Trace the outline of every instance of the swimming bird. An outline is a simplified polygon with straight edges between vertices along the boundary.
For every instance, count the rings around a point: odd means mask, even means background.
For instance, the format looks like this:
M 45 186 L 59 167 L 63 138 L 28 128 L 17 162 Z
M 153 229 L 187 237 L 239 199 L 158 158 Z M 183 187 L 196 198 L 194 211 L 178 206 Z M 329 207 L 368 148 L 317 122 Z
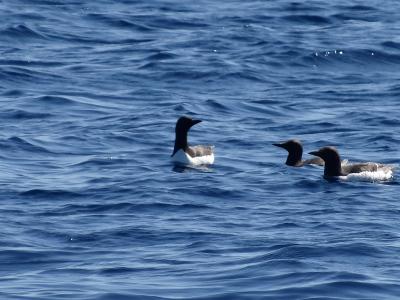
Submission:
M 342 163 L 338 151 L 333 147 L 328 146 L 322 148 L 317 151 L 313 151 L 308 154 L 314 155 L 323 159 L 325 163 L 324 172 L 324 177 L 327 179 L 340 176 L 348 176 L 357 174 L 364 177 L 364 179 L 381 180 L 387 180 L 391 178 L 394 167 L 389 165 L 371 162 L 359 163 L 351 163 L 353 164 Z
M 302 159 L 303 148 L 300 141 L 298 140 L 292 139 L 285 142 L 279 143 L 275 143 L 272 145 L 282 148 L 286 149 L 288 152 L 287 160 L 286 161 L 286 165 L 295 167 L 299 167 L 310 164 L 318 165 L 323 166 L 324 162 L 321 158 L 317 157 L 311 159 L 303 160 Z
M 185 116 L 181 116 L 177 121 L 175 131 L 175 143 L 173 152 L 171 158 L 173 162 L 182 164 L 199 165 L 204 165 L 213 164 L 214 160 L 214 155 L 213 146 L 205 146 L 201 145 L 195 146 L 189 146 L 187 139 L 189 129 L 194 125 L 203 121 L 195 119 Z

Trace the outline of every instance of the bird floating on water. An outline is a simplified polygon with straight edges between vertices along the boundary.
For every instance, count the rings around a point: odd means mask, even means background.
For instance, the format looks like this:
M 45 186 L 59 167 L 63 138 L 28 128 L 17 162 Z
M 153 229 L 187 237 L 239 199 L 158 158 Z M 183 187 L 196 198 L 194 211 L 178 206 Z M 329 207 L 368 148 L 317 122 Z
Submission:
M 303 149 L 302 145 L 300 141 L 295 139 L 292 139 L 285 142 L 279 143 L 274 143 L 273 145 L 284 149 L 287 150 L 288 154 L 286 162 L 286 165 L 296 167 L 301 167 L 305 165 L 311 165 L 309 164 L 323 166 L 324 162 L 322 158 L 317 157 L 305 160 L 302 160 Z
M 201 145 L 195 146 L 188 146 L 188 132 L 192 126 L 203 121 L 194 119 L 186 116 L 181 116 L 177 121 L 175 131 L 175 142 L 174 149 L 172 154 L 171 159 L 174 163 L 189 165 L 208 165 L 214 163 L 214 147 Z
M 328 179 L 337 178 L 361 180 L 378 181 L 388 180 L 393 177 L 393 173 L 394 167 L 392 166 L 379 163 L 372 162 L 358 163 L 342 163 L 338 151 L 333 147 L 327 146 L 315 151 L 310 152 L 309 154 L 314 155 L 323 159 L 325 163 L 324 170 L 324 178 Z

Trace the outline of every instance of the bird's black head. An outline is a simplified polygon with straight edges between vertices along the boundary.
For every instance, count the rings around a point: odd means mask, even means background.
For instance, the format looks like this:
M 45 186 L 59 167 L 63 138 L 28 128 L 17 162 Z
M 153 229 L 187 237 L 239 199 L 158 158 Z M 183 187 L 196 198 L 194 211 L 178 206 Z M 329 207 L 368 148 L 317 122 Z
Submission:
M 320 157 L 321 158 L 325 161 L 331 161 L 339 159 L 340 161 L 340 157 L 338 152 L 335 147 L 327 146 L 325 147 L 321 148 L 317 151 L 313 151 L 309 153 L 309 154 Z
M 274 143 L 273 145 L 287 150 L 288 151 L 288 155 L 287 159 L 286 164 L 290 166 L 296 166 L 300 164 L 301 164 L 303 149 L 300 141 L 293 139 L 285 142 L 279 143 Z
M 186 150 L 188 146 L 187 137 L 188 132 L 191 127 L 196 124 L 201 122 L 201 120 L 193 119 L 189 117 L 185 116 L 181 116 L 178 120 L 176 124 L 175 133 L 176 133 L 174 150 L 172 156 L 180 149 Z
M 176 128 L 175 130 L 178 135 L 178 133 L 182 134 L 187 133 L 192 126 L 196 124 L 201 122 L 201 120 L 192 119 L 192 118 L 185 116 L 183 116 L 179 118 L 176 124 Z
M 325 177 L 338 176 L 342 175 L 341 168 L 341 160 L 338 152 L 335 147 L 327 146 L 322 148 L 321 148 L 317 151 L 313 151 L 308 154 L 310 154 L 319 157 L 324 160 L 325 163 L 324 172 Z

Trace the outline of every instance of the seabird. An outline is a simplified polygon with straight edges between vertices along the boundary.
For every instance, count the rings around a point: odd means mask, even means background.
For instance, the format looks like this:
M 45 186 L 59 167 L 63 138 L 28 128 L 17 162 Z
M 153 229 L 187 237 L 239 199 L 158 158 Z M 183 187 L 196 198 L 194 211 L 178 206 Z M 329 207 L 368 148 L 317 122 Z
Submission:
M 286 165 L 295 167 L 299 167 L 310 164 L 318 165 L 323 166 L 324 162 L 321 158 L 317 157 L 312 159 L 302 160 L 303 147 L 302 146 L 300 141 L 293 139 L 292 139 L 285 142 L 279 143 L 274 143 L 273 145 L 284 149 L 288 151 L 288 157 L 287 155 Z
M 201 165 L 213 164 L 214 160 L 213 146 L 205 146 L 201 145 L 195 146 L 189 146 L 187 141 L 187 137 L 189 129 L 194 125 L 203 121 L 198 120 L 185 116 L 184 116 L 179 118 L 176 124 L 175 133 L 175 143 L 173 152 L 171 158 L 173 162 L 182 164 Z
M 333 147 L 328 146 L 322 148 L 317 151 L 313 151 L 308 154 L 314 155 L 323 159 L 325 163 L 324 172 L 324 178 L 328 179 L 333 177 L 342 176 L 347 176 L 353 174 L 369 173 L 371 175 L 378 172 L 382 172 L 384 175 L 376 179 L 386 180 L 392 177 L 393 166 L 391 166 L 378 163 L 371 162 L 359 163 L 345 164 L 341 164 L 341 160 L 338 151 Z M 375 177 L 373 176 L 369 176 L 370 178 Z

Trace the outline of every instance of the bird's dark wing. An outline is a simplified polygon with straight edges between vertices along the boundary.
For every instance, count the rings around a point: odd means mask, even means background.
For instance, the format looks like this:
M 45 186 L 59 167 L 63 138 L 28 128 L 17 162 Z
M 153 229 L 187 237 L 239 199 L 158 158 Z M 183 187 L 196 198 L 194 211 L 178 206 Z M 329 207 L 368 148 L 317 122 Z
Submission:
M 371 172 L 375 172 L 381 169 L 392 168 L 389 166 L 377 163 L 369 162 L 365 162 L 367 163 L 358 163 L 352 164 L 342 165 L 342 171 L 344 174 L 357 173 L 368 171 Z
M 211 155 L 213 152 L 214 146 L 209 146 L 199 145 L 197 146 L 189 146 L 187 150 L 187 152 L 191 157 L 195 157 L 202 156 Z

